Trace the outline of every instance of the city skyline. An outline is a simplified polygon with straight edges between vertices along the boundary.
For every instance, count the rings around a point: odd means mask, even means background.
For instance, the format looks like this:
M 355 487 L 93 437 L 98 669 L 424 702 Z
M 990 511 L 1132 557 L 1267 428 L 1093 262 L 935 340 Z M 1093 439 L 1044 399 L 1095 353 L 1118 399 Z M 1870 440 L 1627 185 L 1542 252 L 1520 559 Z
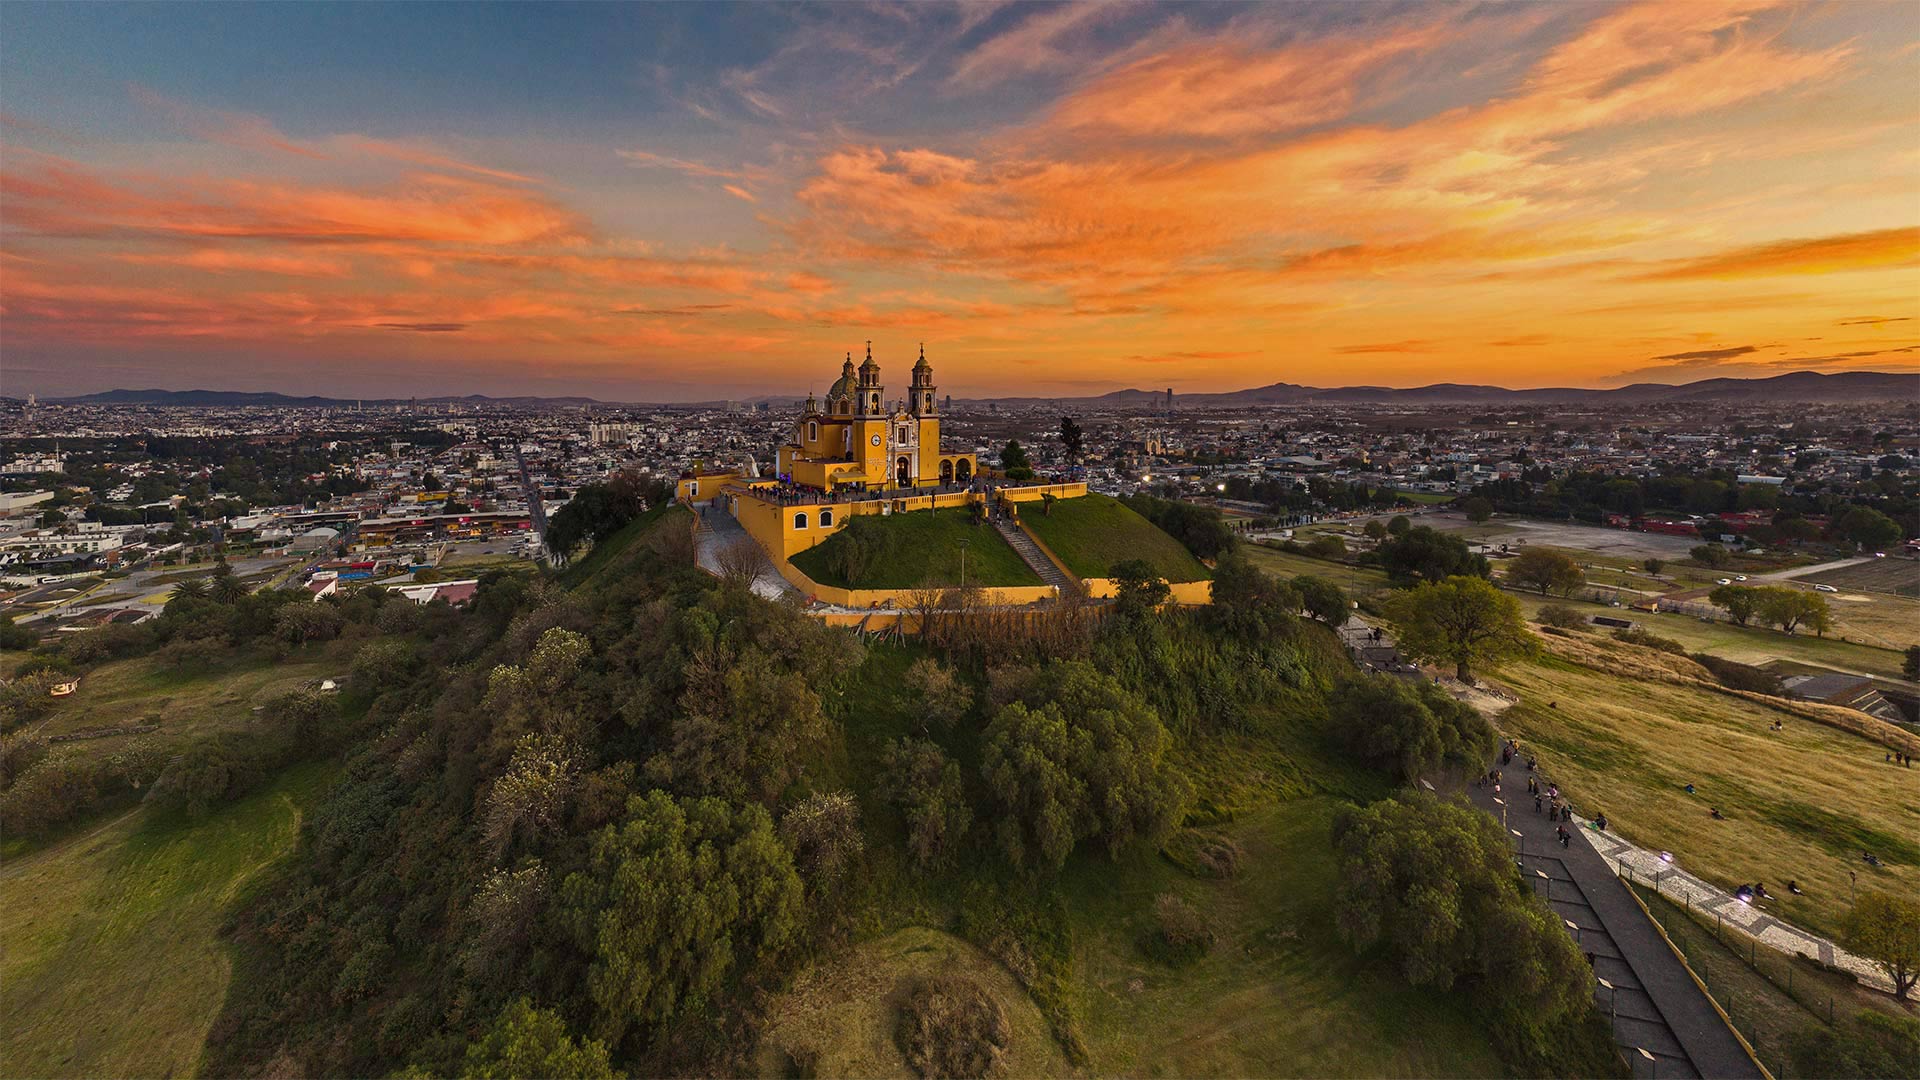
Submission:
M 1910 92 L 1920 55 L 1920 10 L 1906 5 L 1281 6 L 1038 5 L 757 7 L 8 5 L 0 9 L 2 394 L 47 396 L 146 386 L 384 397 L 478 392 L 671 401 L 806 393 L 821 369 L 871 339 L 884 367 L 903 375 L 920 340 L 957 396 L 1080 396 L 1131 386 L 1217 393 L 1281 381 L 1314 385 L 1606 386 L 1818 370 L 1920 371 L 1920 110 Z

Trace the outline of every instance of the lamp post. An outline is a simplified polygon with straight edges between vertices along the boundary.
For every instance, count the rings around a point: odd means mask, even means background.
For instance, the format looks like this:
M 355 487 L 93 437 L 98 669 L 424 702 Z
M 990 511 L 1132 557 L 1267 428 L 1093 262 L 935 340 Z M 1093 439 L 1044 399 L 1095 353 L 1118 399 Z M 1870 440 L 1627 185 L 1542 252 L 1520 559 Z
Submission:
M 965 586 L 965 569 L 967 549 L 970 542 L 969 538 L 963 538 L 959 540 L 960 552 L 960 587 L 964 592 Z
M 1602 977 L 1597 980 L 1600 986 L 1606 988 L 1609 992 L 1609 1008 L 1610 1022 L 1616 1017 L 1615 998 L 1617 994 L 1617 989 L 1606 978 Z
M 1648 1051 L 1644 1048 L 1636 1048 L 1638 1054 L 1642 1057 L 1649 1063 L 1650 1077 L 1657 1080 L 1657 1059 Z

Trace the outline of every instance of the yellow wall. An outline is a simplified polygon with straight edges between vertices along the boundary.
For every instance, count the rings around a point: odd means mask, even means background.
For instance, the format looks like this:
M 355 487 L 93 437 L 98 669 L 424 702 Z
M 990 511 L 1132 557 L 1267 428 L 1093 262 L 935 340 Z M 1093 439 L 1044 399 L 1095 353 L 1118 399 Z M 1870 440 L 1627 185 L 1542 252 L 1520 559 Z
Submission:
M 740 474 L 736 472 L 703 474 L 681 479 L 676 486 L 676 497 L 683 502 L 707 501 L 715 497 L 727 484 L 741 480 Z

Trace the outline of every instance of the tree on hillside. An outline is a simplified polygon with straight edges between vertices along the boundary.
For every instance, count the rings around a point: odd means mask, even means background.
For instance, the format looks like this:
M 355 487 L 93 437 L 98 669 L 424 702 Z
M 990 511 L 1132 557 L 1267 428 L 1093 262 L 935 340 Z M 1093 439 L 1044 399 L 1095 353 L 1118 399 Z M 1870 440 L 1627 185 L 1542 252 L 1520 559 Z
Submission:
M 1517 881 L 1510 849 L 1496 822 L 1470 807 L 1425 796 L 1382 799 L 1365 807 L 1345 807 L 1335 815 L 1332 832 L 1338 878 L 1338 923 L 1341 933 L 1358 949 L 1383 949 L 1411 984 L 1446 989 L 1464 981 L 1521 1041 L 1537 1047 L 1552 1040 L 1547 1032 L 1591 1009 L 1592 971 L 1558 918 Z
M 797 869 L 816 895 L 830 891 L 861 856 L 865 846 L 861 829 L 858 803 L 849 792 L 822 793 L 817 791 L 789 809 L 780 821 L 780 836 L 791 852 Z
M 1726 609 L 1730 617 L 1737 625 L 1746 626 L 1760 610 L 1763 598 L 1762 590 L 1756 587 L 1739 585 L 1716 586 L 1708 595 L 1709 601 Z
M 1398 644 L 1405 653 L 1418 659 L 1454 664 L 1459 680 L 1471 683 L 1471 665 L 1531 652 L 1535 641 L 1524 623 L 1518 601 L 1478 577 L 1454 576 L 1438 584 L 1428 583 L 1390 598 L 1389 614 L 1398 628 Z
M 1894 983 L 1896 999 L 1906 1000 L 1920 975 L 1920 901 L 1873 890 L 1862 893 L 1854 903 L 1843 924 L 1844 937 L 1849 948 L 1880 967 Z
M 1494 512 L 1494 507 L 1490 500 L 1481 496 L 1473 496 L 1463 501 L 1461 505 L 1463 512 L 1469 521 L 1477 524 L 1483 523 L 1491 518 Z
M 1375 518 L 1367 522 L 1363 529 L 1363 534 L 1370 539 L 1377 541 L 1382 540 L 1388 536 L 1388 531 L 1384 523 Z
M 1661 573 L 1665 566 L 1664 560 L 1657 558 L 1649 557 L 1643 561 L 1642 567 L 1646 573 L 1653 576 L 1657 576 Z
M 593 835 L 586 866 L 566 879 L 560 893 L 558 923 L 576 946 L 591 958 L 586 980 L 594 1034 L 614 1045 L 635 1027 L 652 1037 L 666 1033 L 674 1022 L 703 1014 L 735 979 L 763 959 L 782 953 L 796 941 L 803 923 L 803 889 L 789 853 L 776 835 L 767 812 L 758 805 L 735 806 L 716 798 L 677 799 L 658 789 L 629 801 L 625 819 Z
M 1363 675 L 1340 686 L 1330 700 L 1330 719 L 1336 736 L 1360 759 L 1409 783 L 1437 768 L 1481 769 L 1493 746 L 1493 730 L 1478 712 L 1429 683 L 1412 684 L 1386 675 Z
M 1138 617 L 1152 613 L 1172 594 L 1169 584 L 1157 574 L 1151 565 L 1143 560 L 1133 559 L 1113 564 L 1108 572 L 1116 587 L 1115 609 L 1117 614 L 1126 617 Z
M 907 849 L 917 865 L 924 869 L 939 866 L 964 839 L 974 820 L 959 767 L 929 740 L 902 738 L 890 743 L 882 758 L 879 794 L 901 812 L 907 828 Z
M 1072 416 L 1062 416 L 1060 423 L 1060 431 L 1063 447 L 1070 463 L 1078 464 L 1082 453 L 1084 442 L 1084 433 Z
M 773 571 L 771 560 L 757 541 L 743 536 L 721 547 L 717 554 L 720 579 L 729 585 L 749 589 L 763 577 Z
M 1298 575 L 1292 581 L 1293 588 L 1299 595 L 1302 608 L 1313 618 L 1330 626 L 1336 627 L 1344 624 L 1351 611 L 1351 602 L 1345 593 L 1335 584 L 1325 579 L 1310 575 Z
M 1471 551 L 1466 541 L 1456 536 L 1439 532 L 1428 526 L 1415 526 L 1405 533 L 1380 545 L 1377 552 L 1381 566 L 1397 586 L 1407 587 L 1420 582 L 1438 582 L 1457 575 L 1486 577 L 1490 572 L 1487 560 Z
M 576 1043 L 558 1011 L 534 1008 L 528 998 L 520 998 L 505 1007 L 485 1037 L 468 1045 L 461 1076 L 470 1080 L 513 1080 L 525 1077 L 567 1077 L 582 1080 L 617 1080 L 623 1076 L 612 1068 L 607 1044 L 594 1039 Z
M 1568 596 L 1586 582 L 1585 575 L 1577 561 L 1564 553 L 1545 548 L 1531 547 L 1522 552 L 1507 565 L 1506 578 L 1518 587 L 1536 589 L 1543 597 L 1551 591 Z
M 1920 645 L 1908 646 L 1905 652 L 1903 662 L 1903 674 L 1909 679 L 1920 680 Z
M 1159 845 L 1183 816 L 1192 792 L 1183 777 L 1162 762 L 1171 740 L 1159 719 L 1143 701 L 1086 662 L 1070 661 L 1047 665 L 1024 696 L 998 709 L 986 733 L 980 773 L 994 801 L 1001 849 L 1015 865 L 1041 871 L 1058 869 L 1081 839 L 1097 839 L 1114 856 L 1137 839 Z
M 907 689 L 922 720 L 923 731 L 930 724 L 947 729 L 972 706 L 973 691 L 951 666 L 931 657 L 916 660 L 903 675 L 902 685 Z
M 687 793 L 720 795 L 734 799 L 752 799 L 770 805 L 799 774 L 805 755 L 817 747 L 828 731 L 820 697 L 803 671 L 787 669 L 759 648 L 717 642 L 699 649 L 688 664 L 686 688 L 671 726 L 666 750 L 647 761 L 648 775 Z
M 1393 516 L 1387 523 L 1387 530 L 1389 534 L 1396 537 L 1403 535 L 1412 528 L 1411 519 L 1406 515 L 1402 514 Z

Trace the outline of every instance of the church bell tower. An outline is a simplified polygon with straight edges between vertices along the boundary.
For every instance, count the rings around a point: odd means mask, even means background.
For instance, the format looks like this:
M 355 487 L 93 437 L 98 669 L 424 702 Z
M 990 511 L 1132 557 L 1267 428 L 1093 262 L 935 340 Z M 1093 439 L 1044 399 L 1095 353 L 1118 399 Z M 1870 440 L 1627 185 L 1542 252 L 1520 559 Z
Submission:
M 912 371 L 912 377 L 909 410 L 912 415 L 919 418 L 929 418 L 937 414 L 937 399 L 936 388 L 932 382 L 932 371 L 925 356 L 924 343 L 921 343 L 918 361 Z

